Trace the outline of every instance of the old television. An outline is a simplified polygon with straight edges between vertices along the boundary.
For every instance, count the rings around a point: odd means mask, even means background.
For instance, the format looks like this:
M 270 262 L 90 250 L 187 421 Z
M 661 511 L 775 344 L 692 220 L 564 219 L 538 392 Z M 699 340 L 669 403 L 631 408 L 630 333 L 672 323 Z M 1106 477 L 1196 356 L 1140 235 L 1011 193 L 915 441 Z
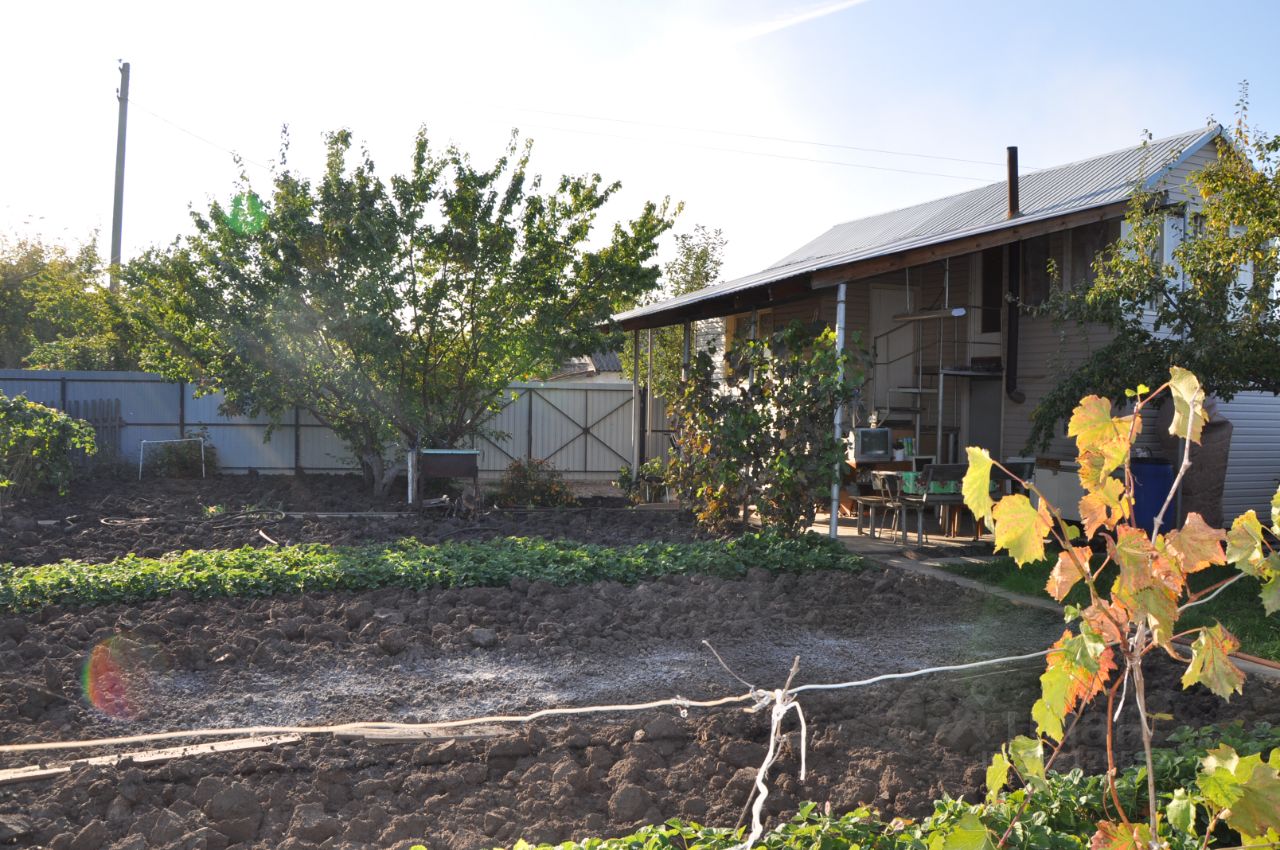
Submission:
M 893 441 L 891 429 L 887 428 L 856 428 L 853 432 L 853 460 L 855 464 L 885 461 L 893 460 Z

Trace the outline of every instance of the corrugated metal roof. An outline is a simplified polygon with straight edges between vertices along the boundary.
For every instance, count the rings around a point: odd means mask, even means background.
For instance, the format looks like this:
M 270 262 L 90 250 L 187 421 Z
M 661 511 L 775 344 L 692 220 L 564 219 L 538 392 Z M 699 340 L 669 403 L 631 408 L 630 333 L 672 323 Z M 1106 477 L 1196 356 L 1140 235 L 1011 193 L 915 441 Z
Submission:
M 1021 214 L 1014 221 L 1007 218 L 1007 187 L 1004 181 L 921 204 L 840 224 L 760 272 L 619 314 L 614 319 L 620 321 L 658 314 L 726 294 L 734 293 L 801 274 L 1038 220 L 1128 200 L 1140 179 L 1148 189 L 1155 189 L 1173 166 L 1223 132 L 1220 126 L 1214 125 L 1095 157 L 1022 175 L 1019 182 Z

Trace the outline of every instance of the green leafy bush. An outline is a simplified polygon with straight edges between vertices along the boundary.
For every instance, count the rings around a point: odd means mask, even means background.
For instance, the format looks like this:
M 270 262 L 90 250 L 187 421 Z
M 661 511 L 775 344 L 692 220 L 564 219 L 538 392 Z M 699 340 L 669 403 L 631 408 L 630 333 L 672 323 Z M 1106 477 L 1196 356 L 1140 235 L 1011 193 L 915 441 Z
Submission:
M 413 588 L 504 585 L 515 577 L 564 585 L 609 580 L 629 583 L 674 574 L 706 574 L 728 577 L 744 576 L 749 566 L 784 572 L 857 568 L 861 563 L 838 544 L 815 534 L 788 541 L 768 532 L 733 540 L 686 543 L 648 543 L 616 549 L 558 540 L 511 538 L 480 542 L 452 542 L 430 545 L 409 539 L 386 545 L 339 547 L 317 544 L 254 549 L 189 551 L 157 559 L 128 556 L 102 565 L 68 561 L 55 564 L 0 571 L 0 610 L 33 610 L 52 604 L 83 605 L 144 602 L 181 590 L 200 598 L 341 590 L 356 591 L 395 586 Z
M 502 507 L 561 507 L 576 505 L 576 498 L 560 473 L 550 461 L 536 458 L 515 459 L 507 468 L 494 495 L 495 503 Z
M 187 434 L 190 439 L 201 439 L 200 443 L 186 441 L 182 442 L 163 443 L 147 448 L 145 456 L 145 468 L 148 475 L 166 478 L 200 478 L 215 474 L 218 469 L 217 449 L 209 440 L 207 427 Z
M 651 489 L 654 484 L 663 485 L 666 471 L 662 457 L 654 457 L 648 459 L 638 467 L 638 472 L 634 474 L 629 464 L 624 464 L 620 469 L 619 474 L 614 484 L 632 504 L 638 505 L 647 503 L 652 500 Z
M 699 352 L 690 367 L 690 377 L 673 403 L 680 451 L 669 466 L 668 481 L 705 527 L 721 531 L 746 518 L 753 504 L 765 525 L 789 535 L 801 534 L 812 524 L 818 504 L 826 499 L 846 449 L 831 427 L 836 407 L 849 403 L 864 374 L 858 356 L 849 349 L 837 350 L 834 333 L 828 328 L 815 335 L 811 328 L 796 322 L 765 340 L 743 340 L 733 343 L 722 383 L 709 351 Z
M 51 488 L 60 493 L 65 492 L 73 474 L 72 453 L 77 450 L 91 455 L 96 449 L 93 429 L 88 423 L 71 417 L 60 411 L 31 401 L 23 395 L 10 398 L 0 394 L 0 512 L 6 502 L 41 488 Z

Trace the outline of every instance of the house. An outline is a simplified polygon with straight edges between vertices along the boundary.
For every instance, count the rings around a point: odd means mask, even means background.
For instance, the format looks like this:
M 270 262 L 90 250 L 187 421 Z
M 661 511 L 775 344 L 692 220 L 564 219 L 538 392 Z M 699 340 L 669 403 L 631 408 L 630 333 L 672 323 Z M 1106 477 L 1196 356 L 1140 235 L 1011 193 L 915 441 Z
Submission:
M 1060 327 L 1017 306 L 1039 304 L 1050 291 L 1050 259 L 1066 281 L 1091 283 L 1093 256 L 1121 235 L 1126 207 L 1138 184 L 1169 204 L 1164 251 L 1171 252 L 1200 198 L 1187 177 L 1215 157 L 1222 128 L 1216 125 L 1073 163 L 1019 175 L 1016 148 L 1009 148 L 1009 180 L 933 201 L 837 225 L 760 272 L 620 314 L 615 318 L 627 332 L 680 324 L 698 341 L 766 333 L 796 320 L 846 329 L 847 344 L 871 350 L 874 364 L 848 427 L 878 420 L 916 438 L 917 451 L 946 463 L 963 459 L 963 447 L 978 444 L 999 458 L 1021 455 L 1031 435 L 1031 411 L 1064 374 L 1107 338 L 1106 331 Z M 1223 509 L 1227 520 L 1250 508 L 1265 510 L 1280 478 L 1280 401 L 1269 394 L 1245 393 L 1217 410 L 1234 424 Z M 1059 474 L 1074 456 L 1073 442 L 1061 430 L 1046 451 L 1037 452 L 1037 482 L 1061 507 L 1076 505 L 1075 474 Z M 1143 442 L 1158 445 L 1151 423 Z
M 569 380 L 577 382 L 615 382 L 625 380 L 619 353 L 615 351 L 601 351 L 572 358 L 563 363 L 544 380 L 548 381 L 560 381 Z

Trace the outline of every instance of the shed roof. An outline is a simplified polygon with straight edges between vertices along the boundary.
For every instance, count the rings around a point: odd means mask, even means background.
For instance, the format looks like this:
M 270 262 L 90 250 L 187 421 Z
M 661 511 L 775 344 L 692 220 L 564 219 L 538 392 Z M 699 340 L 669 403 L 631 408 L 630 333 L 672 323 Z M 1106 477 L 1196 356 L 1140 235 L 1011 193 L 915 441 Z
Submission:
M 1222 127 L 1216 124 L 1083 160 L 1021 175 L 1019 181 L 1021 215 L 1008 219 L 1007 184 L 1003 181 L 924 203 L 839 224 L 759 272 L 615 315 L 615 321 L 622 322 L 644 318 L 651 320 L 712 298 L 739 292 L 816 271 L 917 248 L 1127 201 L 1140 181 L 1146 190 L 1156 190 L 1170 170 L 1222 133 Z

